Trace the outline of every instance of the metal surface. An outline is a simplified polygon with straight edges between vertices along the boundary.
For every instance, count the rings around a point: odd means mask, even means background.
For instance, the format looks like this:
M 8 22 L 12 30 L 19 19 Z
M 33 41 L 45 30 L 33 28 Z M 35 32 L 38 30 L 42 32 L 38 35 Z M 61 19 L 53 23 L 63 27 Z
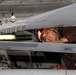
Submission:
M 0 49 L 11 50 L 20 50 L 33 51 L 37 51 L 50 52 L 54 52 L 67 53 L 76 53 L 76 44 L 70 44 L 56 43 L 45 43 L 31 42 L 16 42 L 4 41 L 0 41 Z
M 42 70 L 37 69 L 39 70 L 33 69 L 28 69 L 24 70 L 23 68 L 23 70 L 19 69 L 20 70 L 16 69 L 18 70 L 0 70 L 0 74 L 3 75 L 52 75 L 50 74 L 55 75 L 66 75 L 66 70 L 46 70 L 44 69 L 45 70 L 40 69 Z M 76 73 L 76 72 L 75 71 L 75 73 Z
M 36 16 L 31 17 L 18 21 L 14 23 L 8 23 L 1 26 L 0 27 L 0 32 L 9 33 L 17 31 L 20 31 L 30 29 L 37 29 L 44 28 L 53 27 L 57 27 L 63 25 L 64 27 L 69 26 L 76 26 L 76 16 L 75 18 L 76 14 L 76 4 L 73 4 L 71 5 L 57 9 L 52 11 L 46 12 L 42 14 L 40 14 Z

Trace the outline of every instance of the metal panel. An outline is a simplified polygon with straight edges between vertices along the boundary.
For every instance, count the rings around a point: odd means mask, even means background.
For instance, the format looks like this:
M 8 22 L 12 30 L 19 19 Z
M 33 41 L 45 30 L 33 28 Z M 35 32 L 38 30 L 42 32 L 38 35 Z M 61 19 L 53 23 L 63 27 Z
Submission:
M 67 75 L 76 75 L 76 70 L 67 70 Z
M 33 51 L 38 51 L 51 52 L 55 52 L 68 53 L 76 53 L 76 44 L 70 44 L 56 43 L 45 43 L 31 42 L 18 42 L 4 41 L 0 41 L 0 49 L 11 50 L 20 50 Z
M 8 31 L 8 32 L 12 32 L 13 30 L 16 31 L 24 30 L 29 29 L 37 29 L 51 27 L 56 27 L 60 25 L 64 25 L 64 27 L 69 26 L 76 26 L 76 16 L 75 18 L 76 14 L 76 4 L 72 4 L 74 5 L 71 5 L 58 9 L 51 11 L 41 14 L 40 14 L 36 16 L 30 17 L 26 19 L 18 21 L 19 22 L 5 24 L 1 26 L 0 27 L 0 31 L 2 32 L 6 32 L 7 29 Z M 22 29 L 18 28 L 21 27 L 22 27 Z M 10 30 L 11 27 L 11 31 Z
M 67 71 L 63 70 L 44 70 L 40 69 L 40 70 L 33 69 L 29 69 L 23 70 L 24 69 L 20 70 L 21 69 L 17 70 L 0 70 L 0 74 L 3 75 L 65 75 L 65 72 Z

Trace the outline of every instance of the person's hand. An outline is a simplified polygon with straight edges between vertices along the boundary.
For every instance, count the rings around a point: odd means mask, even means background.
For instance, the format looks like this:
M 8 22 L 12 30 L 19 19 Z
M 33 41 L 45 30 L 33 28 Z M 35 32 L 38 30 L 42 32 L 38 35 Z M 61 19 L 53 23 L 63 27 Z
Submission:
M 54 41 L 54 43 L 64 43 L 69 41 L 64 37 L 64 38 L 59 39 L 61 40 Z
M 64 43 L 64 41 L 62 40 L 56 40 L 58 41 L 54 41 L 54 43 Z

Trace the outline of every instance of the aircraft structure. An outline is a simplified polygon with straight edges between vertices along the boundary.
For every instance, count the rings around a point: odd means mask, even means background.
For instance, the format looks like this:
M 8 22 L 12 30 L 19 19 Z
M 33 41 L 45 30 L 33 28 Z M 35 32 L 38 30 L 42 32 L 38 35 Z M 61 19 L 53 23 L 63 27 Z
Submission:
M 56 27 L 60 26 L 58 27 L 63 26 L 65 27 L 70 26 L 76 26 L 76 16 L 75 18 L 76 14 L 75 15 L 76 11 L 76 4 L 74 4 L 60 8 L 50 11 L 44 13 L 34 16 L 21 20 L 19 20 L 13 23 L 9 23 L 11 22 L 1 25 L 0 26 L 0 32 L 7 33 L 9 33 L 17 31 L 27 30 L 28 28 L 28 30 L 33 29 L 47 28 L 52 27 Z
M 76 75 L 76 71 L 74 70 L 66 70 L 68 71 L 64 70 L 47 70 L 43 69 L 45 70 L 39 69 L 41 70 L 37 69 L 39 70 L 34 69 L 30 70 L 32 69 L 20 70 L 22 69 L 18 70 L 0 70 L 0 74 L 5 75 L 26 75 L 24 74 L 29 75 L 51 75 L 49 74 L 56 75 L 73 75 L 71 74 Z
M 36 16 L 30 17 L 23 20 L 17 21 L 13 23 L 8 23 L 0 26 L 0 33 L 10 33 L 20 31 L 34 29 L 39 29 L 43 28 L 63 26 L 63 27 L 72 26 L 76 26 L 76 4 L 74 4 L 64 7 L 51 11 L 41 14 L 40 14 Z M 69 53 L 76 53 L 76 44 L 69 44 L 53 43 L 48 43 L 32 42 L 20 42 L 4 41 L 0 41 L 0 49 L 11 50 L 21 50 L 34 51 L 38 51 L 53 52 Z M 76 71 L 74 70 L 41 70 L 43 69 L 39 70 L 34 69 L 30 70 L 29 69 L 25 70 L 0 70 L 0 74 L 4 75 L 8 74 L 6 75 L 11 75 L 9 74 L 14 75 L 47 75 L 45 74 L 49 75 L 51 74 L 54 75 L 76 75 Z
M 39 15 L 30 17 L 23 20 L 17 21 L 13 23 L 9 23 L 1 25 L 0 28 L 0 32 L 3 33 L 10 33 L 20 31 L 34 29 L 46 28 L 51 27 L 63 27 L 72 26 L 76 26 L 76 16 L 75 18 L 76 14 L 76 4 L 72 4 L 72 5 L 67 6 L 54 10 L 40 14 Z M 23 50 L 38 51 L 42 51 L 51 52 L 55 52 L 70 53 L 76 53 L 76 44 L 63 44 L 59 43 L 61 44 L 53 43 L 46 43 L 30 42 L 18 42 L 4 41 L 0 41 L 0 48 L 2 49 L 17 50 Z

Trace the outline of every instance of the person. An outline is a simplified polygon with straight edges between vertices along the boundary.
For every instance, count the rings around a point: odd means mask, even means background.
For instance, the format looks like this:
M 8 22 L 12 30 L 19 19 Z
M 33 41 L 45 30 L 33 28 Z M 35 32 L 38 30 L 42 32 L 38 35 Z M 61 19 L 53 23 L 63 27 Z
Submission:
M 64 27 L 58 28 L 54 27 L 56 28 L 45 28 L 41 31 L 38 31 L 38 37 L 41 42 L 45 42 L 58 43 L 76 43 L 76 27 Z M 71 54 L 72 53 L 68 54 L 70 53 L 61 53 L 59 54 L 64 61 L 67 68 L 68 69 L 76 69 L 76 54 L 75 53 Z
M 38 36 L 39 40 L 43 42 L 43 41 L 46 42 L 53 42 L 57 43 L 55 42 L 60 43 L 72 43 L 76 42 L 76 28 L 74 27 L 65 27 L 60 30 L 59 28 L 46 28 L 48 29 L 44 28 L 41 32 L 39 30 L 38 32 Z

